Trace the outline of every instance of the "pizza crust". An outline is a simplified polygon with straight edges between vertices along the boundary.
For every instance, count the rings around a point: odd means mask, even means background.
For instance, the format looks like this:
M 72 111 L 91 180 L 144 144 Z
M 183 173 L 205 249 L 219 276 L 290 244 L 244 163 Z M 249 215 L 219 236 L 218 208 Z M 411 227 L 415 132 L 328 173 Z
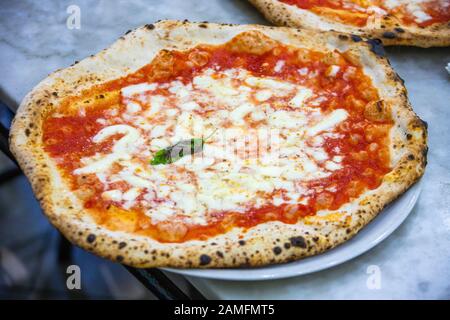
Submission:
M 48 218 L 72 243 L 106 258 L 136 267 L 160 267 L 205 268 L 255 266 L 286 262 L 320 253 L 348 240 L 367 224 L 389 203 L 404 192 L 422 176 L 426 163 L 427 146 L 426 141 L 427 132 L 425 124 L 414 113 L 407 98 L 407 92 L 400 77 L 393 71 L 378 42 L 373 40 L 357 41 L 346 35 L 337 33 L 253 25 L 222 25 L 210 23 L 195 23 L 175 21 L 164 21 L 141 27 L 123 36 L 109 48 L 70 67 L 53 73 L 32 90 L 22 101 L 12 125 L 10 140 L 11 149 L 31 183 L 34 192 Z M 62 179 L 53 160 L 44 152 L 42 142 L 42 123 L 46 114 L 58 106 L 63 97 L 79 94 L 84 89 L 131 73 L 148 63 L 162 49 L 172 49 L 185 50 L 202 43 L 219 44 L 226 42 L 241 32 L 255 30 L 286 44 L 318 50 L 350 50 L 359 60 L 379 91 L 380 98 L 391 103 L 395 124 L 391 132 L 391 154 L 393 170 L 384 179 L 380 187 L 368 192 L 336 211 L 328 211 L 302 220 L 292 225 L 279 222 L 270 222 L 256 226 L 243 233 L 241 229 L 235 228 L 231 232 L 210 238 L 205 241 L 194 240 L 181 243 L 160 243 L 150 238 L 111 230 L 95 224 L 92 218 L 83 211 L 83 206 Z
M 416 46 L 425 48 L 430 47 L 437 47 L 450 46 L 450 26 L 449 22 L 422 27 L 404 25 L 394 17 L 390 15 L 383 16 L 376 20 L 373 24 L 362 27 L 347 25 L 316 14 L 310 11 L 306 10 L 275 0 L 247 0 L 251 3 L 263 14 L 265 18 L 274 24 L 280 26 L 286 26 L 322 30 L 333 30 L 353 34 L 370 38 L 379 38 L 385 46 L 395 45 Z

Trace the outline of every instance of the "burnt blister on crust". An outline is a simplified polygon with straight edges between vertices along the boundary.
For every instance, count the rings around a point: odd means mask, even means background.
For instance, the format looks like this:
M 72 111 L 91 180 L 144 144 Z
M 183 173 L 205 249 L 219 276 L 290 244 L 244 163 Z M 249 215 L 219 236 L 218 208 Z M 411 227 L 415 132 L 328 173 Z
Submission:
M 200 259 L 200 266 L 204 266 L 210 264 L 212 260 L 210 256 L 206 254 L 202 254 L 199 259 Z
M 363 40 L 362 37 L 361 37 L 357 35 L 353 34 L 352 33 L 351 38 L 354 42 L 361 42 Z
M 96 239 L 96 235 L 92 234 L 89 234 L 86 239 L 87 242 L 89 243 L 93 243 Z
M 387 39 L 394 39 L 398 36 L 393 32 L 389 31 L 387 31 L 383 33 L 382 36 Z
M 377 39 L 369 39 L 365 41 L 370 45 L 370 47 L 371 51 L 380 57 L 385 57 L 386 54 L 383 46 L 381 40 Z
M 276 245 L 273 249 L 273 253 L 276 255 L 282 254 L 281 253 L 282 251 L 281 247 L 277 246 Z
M 307 246 L 307 244 L 305 238 L 302 236 L 298 236 L 294 237 L 291 237 L 290 239 L 291 245 L 295 247 L 306 248 Z

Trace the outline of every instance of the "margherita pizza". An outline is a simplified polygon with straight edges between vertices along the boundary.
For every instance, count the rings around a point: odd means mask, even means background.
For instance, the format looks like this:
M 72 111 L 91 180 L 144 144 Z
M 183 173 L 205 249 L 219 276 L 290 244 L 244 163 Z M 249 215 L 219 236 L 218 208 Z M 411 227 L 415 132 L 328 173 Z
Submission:
M 275 24 L 287 26 L 308 28 L 322 30 L 333 30 L 365 36 L 371 38 L 380 38 L 385 45 L 410 45 L 422 47 L 443 46 L 450 46 L 450 0 L 445 0 L 248 0 L 253 4 L 263 13 L 266 18 Z
M 377 41 L 356 41 L 344 34 L 248 25 L 238 26 L 170 21 L 164 21 L 129 32 L 109 48 L 66 69 L 53 73 L 26 96 L 19 109 L 11 132 L 11 147 L 49 219 L 71 241 L 104 257 L 138 267 L 168 266 L 175 267 L 217 267 L 256 266 L 290 261 L 323 252 L 349 239 L 376 216 L 386 205 L 410 187 L 423 173 L 426 162 L 426 127 L 411 109 L 402 81 L 389 65 Z

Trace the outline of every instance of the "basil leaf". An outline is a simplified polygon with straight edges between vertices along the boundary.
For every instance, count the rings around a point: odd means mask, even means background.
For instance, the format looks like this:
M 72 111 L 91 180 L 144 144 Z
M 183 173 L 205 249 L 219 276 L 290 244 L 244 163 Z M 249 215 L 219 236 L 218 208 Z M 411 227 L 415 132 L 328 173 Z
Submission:
M 210 135 L 205 138 L 193 138 L 181 141 L 175 144 L 164 149 L 160 150 L 155 153 L 154 158 L 150 162 L 151 165 L 168 164 L 175 162 L 181 158 L 186 155 L 190 155 L 201 152 L 205 143 L 218 129 L 216 128 Z
M 187 155 L 193 155 L 191 154 L 202 152 L 205 140 L 202 138 L 191 138 L 193 139 L 183 140 L 172 146 L 160 150 L 155 153 L 154 158 L 150 162 L 151 165 L 169 164 L 174 162 L 178 160 Z

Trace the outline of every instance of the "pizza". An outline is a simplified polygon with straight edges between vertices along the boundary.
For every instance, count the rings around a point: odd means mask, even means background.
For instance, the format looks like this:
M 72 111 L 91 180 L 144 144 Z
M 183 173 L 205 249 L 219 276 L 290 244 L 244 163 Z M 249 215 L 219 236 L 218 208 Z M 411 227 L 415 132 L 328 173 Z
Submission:
M 357 41 L 344 34 L 252 25 L 227 25 L 173 21 L 163 21 L 128 32 L 109 48 L 70 67 L 53 73 L 29 93 L 20 105 L 11 130 L 11 149 L 31 183 L 35 194 L 48 218 L 70 241 L 101 256 L 136 267 L 223 267 L 256 266 L 285 262 L 320 253 L 348 240 L 375 217 L 382 209 L 419 179 L 426 164 L 426 126 L 411 109 L 402 79 L 392 70 L 377 40 Z
M 450 0 L 445 0 L 248 0 L 259 9 L 268 20 L 277 25 L 325 30 L 334 30 L 372 38 L 380 38 L 385 45 L 410 45 L 422 47 L 445 46 L 450 46 Z

